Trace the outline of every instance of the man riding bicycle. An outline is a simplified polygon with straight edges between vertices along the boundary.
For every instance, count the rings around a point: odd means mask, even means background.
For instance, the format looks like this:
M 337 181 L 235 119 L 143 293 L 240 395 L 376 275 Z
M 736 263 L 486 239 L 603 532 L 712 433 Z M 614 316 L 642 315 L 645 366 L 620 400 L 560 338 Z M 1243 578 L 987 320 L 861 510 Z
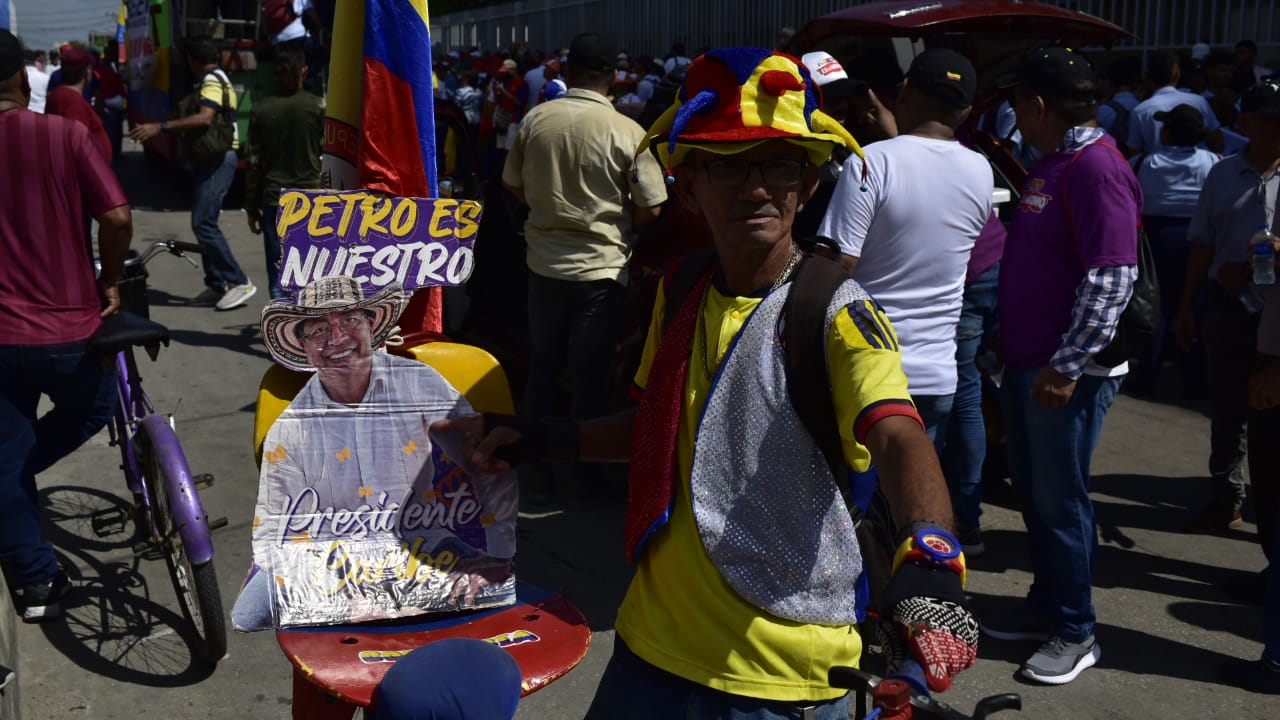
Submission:
M 831 666 L 856 665 L 864 645 L 856 627 L 867 599 L 854 590 L 863 562 L 850 513 L 829 467 L 789 398 L 784 361 L 787 324 L 782 308 L 805 264 L 831 261 L 802 253 L 791 234 L 794 217 L 817 187 L 818 169 L 838 144 L 859 150 L 846 131 L 821 111 L 808 71 L 786 55 L 744 48 L 708 52 L 691 65 L 675 105 L 655 123 L 640 151 L 653 143 L 681 203 L 705 217 L 718 255 L 685 296 L 669 298 L 660 288 L 636 387 L 640 408 L 579 424 L 486 416 L 439 421 L 434 429 L 467 432 L 477 466 L 498 471 L 520 458 L 631 462 L 626 548 L 639 567 L 619 612 L 614 652 L 587 717 L 849 717 L 849 699 L 826 679 Z M 826 313 L 825 360 L 844 464 L 857 473 L 878 467 L 881 489 L 903 534 L 893 577 L 878 600 L 890 647 L 914 653 L 934 690 L 943 690 L 976 656 L 977 625 L 963 597 L 963 557 L 951 533 L 951 505 L 937 459 L 909 396 L 895 334 L 879 306 L 852 279 L 843 279 Z

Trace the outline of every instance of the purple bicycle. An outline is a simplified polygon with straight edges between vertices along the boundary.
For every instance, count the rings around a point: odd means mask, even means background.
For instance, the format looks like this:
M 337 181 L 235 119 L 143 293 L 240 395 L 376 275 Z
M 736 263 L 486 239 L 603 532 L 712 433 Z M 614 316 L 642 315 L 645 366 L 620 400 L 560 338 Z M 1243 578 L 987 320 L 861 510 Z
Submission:
M 89 345 L 104 357 L 114 356 L 119 391 L 115 416 L 109 426 L 111 444 L 119 447 L 126 483 L 132 495 L 136 553 L 157 552 L 163 555 L 184 616 L 196 634 L 195 655 L 215 665 L 226 653 L 226 625 L 213 560 L 212 530 L 226 524 L 225 518 L 210 522 L 201 502 L 199 491 L 213 484 L 211 475 L 192 476 L 171 416 L 159 414 L 143 389 L 134 350 L 143 347 L 154 362 L 162 345 L 169 345 L 169 329 L 149 319 L 146 292 L 146 262 L 164 251 L 193 263 L 186 253 L 200 253 L 197 244 L 165 239 L 128 258 L 121 287 L 122 311 L 108 319 Z

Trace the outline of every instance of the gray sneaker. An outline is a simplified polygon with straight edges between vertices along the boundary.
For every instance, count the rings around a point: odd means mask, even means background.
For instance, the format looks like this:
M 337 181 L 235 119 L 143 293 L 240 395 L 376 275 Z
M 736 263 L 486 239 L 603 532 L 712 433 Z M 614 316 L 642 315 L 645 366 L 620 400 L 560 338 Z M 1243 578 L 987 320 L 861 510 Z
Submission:
M 1043 642 L 1048 641 L 1052 629 L 1048 621 L 1023 607 L 1013 612 L 992 616 L 984 616 L 980 623 L 980 629 L 983 634 L 996 639 L 1011 641 L 1024 640 L 1032 640 Z
M 1058 636 L 1053 636 L 1033 654 L 1027 662 L 1022 665 L 1020 672 L 1025 678 L 1051 685 L 1061 685 L 1073 681 L 1080 673 L 1096 664 L 1101 655 L 1100 646 L 1092 635 L 1080 643 L 1069 642 Z
M 215 306 L 216 310 L 223 311 L 230 310 L 244 305 L 258 290 L 251 282 L 246 284 L 232 286 L 226 292 L 217 302 Z

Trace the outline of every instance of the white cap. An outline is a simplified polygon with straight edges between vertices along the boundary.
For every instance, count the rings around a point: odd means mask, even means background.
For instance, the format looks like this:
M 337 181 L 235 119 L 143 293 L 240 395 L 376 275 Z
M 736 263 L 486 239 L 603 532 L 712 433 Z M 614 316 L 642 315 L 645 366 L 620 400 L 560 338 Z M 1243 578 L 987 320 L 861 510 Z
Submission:
M 848 75 L 838 61 L 827 52 L 815 51 L 803 55 L 801 61 L 807 68 L 815 83 L 820 87 L 841 79 L 848 79 Z
M 1193 60 L 1198 62 L 1203 60 L 1211 53 L 1211 47 L 1206 43 L 1197 43 L 1192 47 L 1191 56 Z

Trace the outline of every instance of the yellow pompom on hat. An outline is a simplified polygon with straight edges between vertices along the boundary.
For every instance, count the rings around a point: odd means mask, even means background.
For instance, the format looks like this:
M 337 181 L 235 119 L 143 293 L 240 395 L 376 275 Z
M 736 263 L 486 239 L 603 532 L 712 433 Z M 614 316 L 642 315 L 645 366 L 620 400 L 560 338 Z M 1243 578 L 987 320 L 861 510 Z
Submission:
M 807 68 L 793 56 L 756 48 L 732 48 L 709 51 L 695 59 L 688 69 L 675 103 L 652 124 L 636 153 L 655 152 L 665 171 L 668 184 L 674 181 L 672 170 L 691 148 L 721 154 L 737 154 L 767 140 L 784 139 L 806 149 L 811 164 L 819 165 L 827 161 L 836 145 L 844 146 L 863 159 L 862 178 L 864 189 L 867 171 L 863 149 L 839 122 L 819 110 L 818 95 Z

